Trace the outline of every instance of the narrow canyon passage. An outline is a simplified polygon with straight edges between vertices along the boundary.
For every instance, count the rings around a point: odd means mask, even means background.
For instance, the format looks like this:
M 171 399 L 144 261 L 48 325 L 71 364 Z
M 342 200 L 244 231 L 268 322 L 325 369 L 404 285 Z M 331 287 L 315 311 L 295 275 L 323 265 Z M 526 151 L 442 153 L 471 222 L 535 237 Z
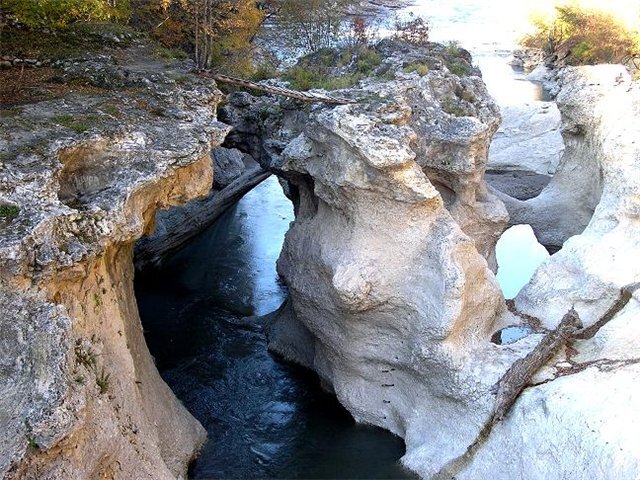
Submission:
M 259 322 L 245 316 L 265 314 L 277 308 L 286 294 L 278 282 L 275 267 L 285 233 L 293 216 L 291 205 L 274 176 L 248 194 L 215 224 L 167 262 L 161 270 L 139 274 L 136 280 L 136 293 L 148 346 L 164 379 L 190 411 L 207 428 L 209 440 L 190 472 L 191 478 L 413 478 L 402 470 L 398 462 L 405 450 L 402 440 L 383 430 L 357 425 L 333 396 L 322 391 L 314 374 L 281 361 L 269 353 Z

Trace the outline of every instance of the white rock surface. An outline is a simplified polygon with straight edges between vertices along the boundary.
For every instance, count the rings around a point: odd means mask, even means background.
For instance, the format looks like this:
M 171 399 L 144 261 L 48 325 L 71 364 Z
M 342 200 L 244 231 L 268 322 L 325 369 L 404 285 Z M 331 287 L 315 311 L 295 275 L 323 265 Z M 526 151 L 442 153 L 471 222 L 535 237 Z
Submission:
M 506 220 L 499 204 L 486 190 L 483 175 L 490 138 L 498 123 L 497 109 L 477 75 L 453 76 L 443 68 L 431 70 L 426 76 L 399 73 L 394 81 L 370 80 L 357 94 L 375 98 L 352 105 L 312 109 L 302 134 L 288 144 L 272 168 L 290 181 L 297 217 L 286 237 L 277 268 L 289 290 L 289 301 L 270 318 L 270 348 L 313 369 L 359 422 L 382 426 L 403 437 L 408 447 L 403 463 L 427 478 L 452 457 L 462 452 L 474 438 L 493 405 L 490 387 L 513 360 L 524 353 L 531 340 L 504 348 L 488 342 L 506 308 L 495 277 L 479 249 L 492 250 Z M 439 56 L 437 50 L 403 51 L 403 55 Z
M 420 106 L 413 103 L 405 116 L 397 85 L 376 85 L 377 92 L 392 92 L 396 104 L 364 109 L 358 105 L 313 110 L 303 133 L 287 146 L 277 167 L 297 192 L 296 220 L 288 232 L 278 268 L 291 293 L 287 304 L 271 318 L 271 348 L 314 369 L 358 421 L 381 426 L 404 437 L 408 449 L 402 463 L 429 479 L 447 462 L 463 453 L 477 436 L 493 404 L 490 387 L 513 361 L 527 353 L 541 337 L 533 334 L 511 345 L 497 346 L 488 342 L 491 332 L 518 319 L 503 309 L 502 297 L 487 265 L 459 224 L 451 197 L 469 199 L 469 182 L 465 183 L 464 159 L 443 143 L 439 150 L 421 149 L 413 116 Z M 587 326 L 609 307 L 621 286 L 640 278 L 638 231 L 640 177 L 637 146 L 632 139 L 638 138 L 639 89 L 613 67 L 567 70 L 559 99 L 569 143 L 556 183 L 550 187 L 555 203 L 546 203 L 546 221 L 556 216 L 580 222 L 580 200 L 586 198 L 597 210 L 585 233 L 568 241 L 563 250 L 545 262 L 515 301 L 518 307 L 550 329 L 574 303 Z M 637 412 L 640 350 L 632 323 L 639 313 L 637 298 L 593 338 L 574 343 L 573 349 L 562 350 L 534 379 L 543 384 L 527 389 L 508 416 L 496 428 L 458 478 L 588 479 L 605 478 L 637 479 L 640 452 L 633 442 L 640 417 Z M 432 73 L 417 83 L 427 110 L 432 99 L 426 86 L 438 76 Z M 551 221 L 533 227 L 556 229 L 564 224 Z M 440 158 L 443 171 L 433 161 Z
M 559 110 L 554 102 L 534 101 L 523 104 L 501 106 L 502 123 L 491 143 L 488 168 L 492 170 L 522 170 L 547 175 L 553 175 L 557 168 L 564 149 L 564 145 L 560 130 L 561 119 Z
M 569 148 L 554 189 L 574 187 L 568 193 L 575 195 L 546 197 L 557 201 L 547 203 L 548 215 L 570 215 L 577 206 L 572 200 L 563 205 L 560 200 L 574 198 L 580 192 L 597 203 L 593 216 L 583 233 L 569 239 L 561 250 L 544 263 L 514 301 L 521 312 L 538 317 L 543 325 L 550 328 L 556 325 L 563 312 L 574 305 L 586 326 L 591 325 L 614 303 L 622 286 L 640 281 L 640 146 L 636 139 L 640 138 L 640 85 L 632 82 L 621 66 L 603 66 L 565 69 L 561 76 L 559 101 Z M 640 296 L 637 291 L 626 307 L 590 339 L 575 341 L 571 349 L 555 358 L 537 380 L 547 382 L 524 391 L 507 420 L 497 426 L 470 466 L 459 478 L 591 479 L 596 478 L 637 479 L 640 471 L 640 444 L 637 439 L 640 417 L 637 406 L 640 399 Z M 586 192 L 574 191 L 589 186 L 594 176 L 602 192 L 599 202 Z
M 588 323 L 604 311 L 623 285 L 640 280 L 640 222 L 640 144 L 635 139 L 640 138 L 640 123 L 637 116 L 640 111 L 640 85 L 632 81 L 622 66 L 603 65 L 599 67 L 567 69 L 561 78 L 562 86 L 558 99 L 565 116 L 563 130 L 568 141 L 568 149 L 561 170 L 539 197 L 523 203 L 530 204 L 537 213 L 551 219 L 557 216 L 587 227 L 583 233 L 568 240 L 557 254 L 538 271 L 532 281 L 518 297 L 518 303 L 522 309 L 543 319 L 552 319 L 561 311 L 574 303 Z M 540 229 L 553 228 L 555 224 L 538 222 Z M 582 218 L 578 214 L 581 208 L 584 212 Z M 586 218 L 591 211 L 594 217 Z
M 566 69 L 559 80 L 562 87 L 557 97 L 557 102 L 563 114 L 562 132 L 565 145 L 565 150 L 558 171 L 544 190 L 536 197 L 526 201 L 520 201 L 499 193 L 509 212 L 511 224 L 530 224 L 541 244 L 559 249 L 572 236 L 581 234 L 590 221 L 596 208 L 601 202 L 604 181 L 608 178 L 610 183 L 621 174 L 612 170 L 628 167 L 619 167 L 621 160 L 610 158 L 624 153 L 629 158 L 635 154 L 627 151 L 633 147 L 613 145 L 615 137 L 623 131 L 626 138 L 631 138 L 636 132 L 631 131 L 636 122 L 632 95 L 628 94 L 630 79 L 623 66 L 599 66 L 598 68 L 582 70 Z M 603 204 L 610 203 L 619 192 L 611 192 Z M 630 170 L 621 175 L 634 175 Z M 617 139 L 620 145 L 627 139 Z M 630 122 L 628 127 L 621 122 Z

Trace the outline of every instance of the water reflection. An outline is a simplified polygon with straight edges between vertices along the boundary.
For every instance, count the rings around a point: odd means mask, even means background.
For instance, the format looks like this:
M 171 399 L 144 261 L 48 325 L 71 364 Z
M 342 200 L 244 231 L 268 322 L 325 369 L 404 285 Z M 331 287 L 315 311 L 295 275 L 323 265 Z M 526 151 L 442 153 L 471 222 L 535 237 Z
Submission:
M 147 342 L 163 377 L 186 406 L 208 431 L 209 441 L 190 471 L 190 478 L 412 478 L 399 467 L 398 461 L 405 451 L 402 440 L 380 429 L 356 425 L 334 397 L 321 392 L 318 380 L 307 371 L 279 361 L 269 354 L 259 320 L 244 315 L 266 313 L 278 307 L 285 295 L 275 273 L 275 264 L 288 226 L 293 216 L 291 206 L 275 178 L 270 178 L 243 198 L 236 206 L 186 248 L 169 260 L 161 271 L 136 278 L 136 291 Z

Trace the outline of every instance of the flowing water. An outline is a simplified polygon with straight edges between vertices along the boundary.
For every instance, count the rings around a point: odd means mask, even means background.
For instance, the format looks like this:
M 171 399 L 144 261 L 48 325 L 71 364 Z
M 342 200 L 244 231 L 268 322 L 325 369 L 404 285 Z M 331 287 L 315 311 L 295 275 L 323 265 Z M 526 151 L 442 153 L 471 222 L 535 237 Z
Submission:
M 417 0 L 410 5 L 398 11 L 397 15 L 405 19 L 410 15 L 421 16 L 428 19 L 431 25 L 430 40 L 443 43 L 456 42 L 472 53 L 475 62 L 480 68 L 489 91 L 499 105 L 522 103 L 533 100 L 546 100 L 546 95 L 540 85 L 526 80 L 524 72 L 515 70 L 509 64 L 511 53 L 517 46 L 519 38 L 530 29 L 529 12 L 534 3 L 530 0 L 515 1 L 511 0 L 458 0 L 452 1 L 430 0 Z
M 309 372 L 283 362 L 268 353 L 259 320 L 247 316 L 264 314 L 278 308 L 287 293 L 278 281 L 275 265 L 289 223 L 293 218 L 292 208 L 275 178 L 270 178 L 247 195 L 215 224 L 184 249 L 166 262 L 162 269 L 136 276 L 136 291 L 147 342 L 162 376 L 185 405 L 208 430 L 209 441 L 189 472 L 192 478 L 413 478 L 398 465 L 405 448 L 402 440 L 380 429 L 357 425 L 335 399 L 321 390 L 317 379 Z M 541 89 L 507 66 L 508 52 L 513 46 L 513 21 L 501 23 L 495 19 L 496 2 L 477 1 L 442 1 L 420 0 L 410 9 L 431 17 L 434 28 L 433 40 L 457 40 L 474 53 L 491 91 L 501 104 L 542 98 Z
M 189 474 L 194 479 L 225 478 L 414 478 L 402 470 L 398 461 L 405 451 L 402 440 L 381 429 L 357 425 L 334 397 L 323 392 L 316 377 L 303 369 L 282 362 L 267 352 L 266 341 L 257 320 L 243 318 L 249 315 L 261 315 L 277 309 L 286 294 L 277 277 L 275 263 L 293 212 L 276 179 L 271 177 L 247 195 L 214 225 L 166 263 L 162 269 L 136 278 L 136 291 L 147 342 L 162 376 L 189 410 L 207 428 L 209 440 Z

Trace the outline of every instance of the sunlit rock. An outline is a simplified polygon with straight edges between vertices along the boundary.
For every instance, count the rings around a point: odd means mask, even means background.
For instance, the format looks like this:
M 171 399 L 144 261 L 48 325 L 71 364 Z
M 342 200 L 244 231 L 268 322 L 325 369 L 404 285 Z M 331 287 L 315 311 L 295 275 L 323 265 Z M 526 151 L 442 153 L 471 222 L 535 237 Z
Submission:
M 554 102 L 544 102 L 540 101 L 514 105 L 506 105 L 501 108 L 502 118 L 502 123 L 491 144 L 488 168 L 492 170 L 522 170 L 550 176 L 556 172 L 564 147 L 560 129 L 560 113 Z
M 538 208 L 539 230 L 559 228 L 558 218 L 584 231 L 566 241 L 562 249 L 542 264 L 515 300 L 516 307 L 525 315 L 533 316 L 547 328 L 553 328 L 569 307 L 574 306 L 587 327 L 600 319 L 619 297 L 622 286 L 640 281 L 640 194 L 640 121 L 640 84 L 632 82 L 622 66 L 602 65 L 567 69 L 562 72 L 558 101 L 563 117 L 563 133 L 568 146 L 560 170 L 538 203 L 531 201 Z M 538 385 L 525 390 L 508 418 L 496 428 L 467 470 L 457 478 L 472 479 L 492 477 L 496 479 L 597 478 L 636 479 L 640 469 L 640 449 L 637 441 L 640 370 L 637 360 L 640 356 L 640 303 L 637 290 L 625 308 L 599 329 L 592 338 L 576 341 L 540 372 L 535 381 Z
M 130 478 L 184 479 L 188 464 L 205 440 L 205 430 L 177 399 L 160 376 L 145 343 L 133 289 L 133 243 L 152 228 L 156 210 L 188 201 L 209 192 L 213 180 L 210 150 L 221 143 L 229 128 L 216 121 L 215 107 L 222 95 L 214 86 L 190 74 L 183 65 L 145 58 L 144 68 L 128 56 L 132 52 L 120 52 L 117 59 L 96 55 L 67 69 L 79 80 L 99 70 L 104 82 L 121 81 L 118 90 L 101 90 L 101 95 L 74 95 L 24 106 L 1 119 L 0 202 L 12 215 L 0 215 L 0 433 L 0 477 L 49 479 Z M 92 119 L 87 131 L 83 133 L 56 122 L 55 118 Z M 117 118 L 99 109 L 109 104 Z M 173 78 L 178 75 L 185 79 L 178 86 Z
M 421 55 L 444 64 L 425 75 L 398 72 L 394 81 L 369 80 L 358 90 L 340 92 L 368 98 L 358 104 L 334 107 L 322 106 L 312 109 L 302 131 L 275 160 L 271 168 L 288 180 L 296 207 L 296 219 L 287 235 L 277 267 L 290 292 L 286 305 L 270 319 L 270 347 L 284 356 L 316 370 L 326 388 L 332 390 L 358 421 L 381 426 L 403 437 L 408 445 L 404 463 L 427 478 L 472 441 L 492 405 L 491 386 L 516 355 L 489 342 L 504 308 L 503 297 L 486 259 L 479 251 L 491 251 L 507 220 L 498 201 L 486 191 L 483 178 L 489 141 L 498 124 L 498 112 L 479 78 L 472 73 L 462 77 L 448 73 L 439 49 L 413 49 L 400 45 L 398 53 L 389 48 L 387 57 L 392 64 Z M 492 362 L 480 362 L 480 358 L 493 358 Z

